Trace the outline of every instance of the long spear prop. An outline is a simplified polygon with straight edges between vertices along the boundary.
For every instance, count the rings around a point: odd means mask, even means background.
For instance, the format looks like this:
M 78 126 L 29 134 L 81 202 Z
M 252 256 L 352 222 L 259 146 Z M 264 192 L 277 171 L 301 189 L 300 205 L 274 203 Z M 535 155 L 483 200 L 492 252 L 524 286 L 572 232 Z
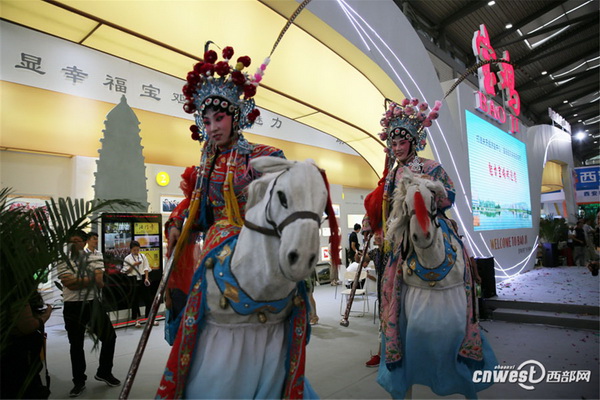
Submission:
M 359 266 L 357 270 L 347 302 L 346 310 L 343 317 L 340 322 L 340 326 L 349 327 L 349 320 L 348 320 L 351 310 L 354 299 L 358 285 L 358 283 L 368 249 L 369 249 L 372 233 L 369 233 L 367 239 L 360 262 Z

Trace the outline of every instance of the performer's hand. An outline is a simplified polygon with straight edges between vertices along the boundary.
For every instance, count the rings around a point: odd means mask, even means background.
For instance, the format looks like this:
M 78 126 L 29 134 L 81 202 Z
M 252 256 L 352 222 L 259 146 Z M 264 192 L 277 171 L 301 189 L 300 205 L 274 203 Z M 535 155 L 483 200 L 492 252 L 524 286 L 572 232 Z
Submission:
M 171 227 L 169 231 L 168 239 L 167 254 L 166 253 L 167 258 L 171 256 L 173 250 L 181 233 L 179 229 L 175 227 Z

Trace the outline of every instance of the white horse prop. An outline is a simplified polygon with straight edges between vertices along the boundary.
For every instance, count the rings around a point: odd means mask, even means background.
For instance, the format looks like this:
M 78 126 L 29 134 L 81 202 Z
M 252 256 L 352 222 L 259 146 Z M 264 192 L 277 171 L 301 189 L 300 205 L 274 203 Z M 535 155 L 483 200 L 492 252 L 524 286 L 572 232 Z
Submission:
M 446 192 L 442 183 L 414 175 L 406 166 L 401 183 L 394 193 L 394 208 L 390 216 L 390 221 L 388 229 L 388 237 L 392 243 L 401 243 L 403 250 L 408 256 L 403 268 L 405 282 L 409 285 L 434 288 L 446 288 L 463 284 L 465 261 L 463 255 L 463 245 L 452 227 L 448 226 L 449 221 L 438 217 L 436 197 L 446 197 Z
M 235 242 L 226 242 L 207 255 L 200 268 L 206 268 L 206 310 L 193 364 L 189 372 L 186 387 L 187 397 L 226 398 L 274 398 L 289 397 L 291 392 L 312 395 L 305 379 L 293 378 L 303 376 L 304 346 L 308 340 L 307 311 L 308 306 L 303 283 L 297 284 L 309 277 L 316 265 L 320 248 L 318 228 L 329 200 L 328 188 L 320 171 L 313 161 L 295 162 L 273 157 L 262 157 L 251 161 L 252 168 L 265 174 L 249 186 L 244 226 Z
M 211 312 L 220 314 L 219 321 L 224 323 L 263 322 L 270 317 L 284 320 L 291 296 L 295 291 L 297 283 L 309 277 L 317 263 L 320 249 L 319 238 L 319 228 L 328 198 L 328 192 L 320 172 L 312 160 L 296 162 L 274 157 L 262 157 L 251 161 L 252 168 L 266 174 L 250 184 L 246 209 L 245 224 L 241 231 L 231 259 L 231 273 L 239 285 L 235 290 L 223 285 L 217 290 L 212 289 L 209 282 L 209 305 Z M 239 301 L 240 295 L 255 303 L 251 306 L 247 306 Z M 216 301 L 220 307 L 210 307 Z M 228 303 L 234 307 L 224 307 L 224 303 Z M 279 306 L 273 306 L 275 301 Z
M 402 292 L 400 301 L 399 338 L 402 344 L 402 358 L 396 369 L 379 368 L 379 382 L 395 397 L 411 396 L 411 388 L 413 384 L 427 385 L 437 395 L 460 393 L 470 398 L 476 398 L 476 392 L 486 387 L 474 384 L 472 378 L 474 370 L 489 368 L 488 361 L 495 365 L 496 360 L 489 345 L 480 341 L 479 329 L 473 308 L 475 304 L 473 283 L 462 243 L 448 220 L 438 214 L 436 198 L 443 198 L 447 195 L 442 183 L 414 175 L 405 167 L 402 180 L 394 193 L 394 206 L 388 225 L 388 239 L 396 245 L 400 245 L 403 256 L 402 273 Z

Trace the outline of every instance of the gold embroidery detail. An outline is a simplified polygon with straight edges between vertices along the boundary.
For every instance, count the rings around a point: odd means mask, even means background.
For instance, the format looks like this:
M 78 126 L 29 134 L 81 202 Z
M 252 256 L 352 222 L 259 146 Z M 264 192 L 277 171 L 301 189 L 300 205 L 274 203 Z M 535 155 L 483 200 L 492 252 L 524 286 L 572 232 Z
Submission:
M 228 283 L 225 283 L 225 290 L 223 294 L 225 298 L 229 299 L 235 303 L 239 303 L 239 293 L 238 288 L 235 287 Z
M 219 305 L 222 309 L 226 309 L 228 307 L 229 303 L 226 297 L 225 296 L 221 296 Z
M 409 265 L 410 269 L 414 270 L 416 267 L 416 261 L 413 257 L 413 260 L 412 258 Z
M 432 271 L 427 273 L 424 276 L 427 280 L 432 281 L 436 280 L 440 275 L 441 274 L 436 273 Z M 430 284 L 431 286 L 431 283 Z
M 231 253 L 231 249 L 229 245 L 225 245 L 219 254 L 216 256 L 220 263 L 224 263 L 224 261 Z
M 257 314 L 259 322 L 263 323 L 263 324 L 267 322 L 267 317 L 264 313 L 261 312 L 257 313 Z
M 302 298 L 298 295 L 293 298 L 293 302 L 296 307 L 300 307 L 302 304 Z

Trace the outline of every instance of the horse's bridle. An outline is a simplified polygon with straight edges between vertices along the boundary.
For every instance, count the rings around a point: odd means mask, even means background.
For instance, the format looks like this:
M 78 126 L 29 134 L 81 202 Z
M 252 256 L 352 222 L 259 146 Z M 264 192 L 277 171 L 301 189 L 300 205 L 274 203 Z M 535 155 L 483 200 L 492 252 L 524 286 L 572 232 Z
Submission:
M 270 207 L 274 189 L 278 179 L 290 169 L 286 169 L 279 174 L 274 180 L 269 193 L 269 198 L 265 207 L 265 216 L 266 220 L 273 228 L 269 228 L 263 227 L 251 222 L 246 218 L 244 222 L 244 226 L 253 231 L 266 235 L 280 238 L 284 228 L 293 222 L 300 219 L 311 219 L 317 222 L 319 227 L 321 223 L 321 216 L 311 211 L 297 211 L 291 214 L 278 224 L 270 217 Z

